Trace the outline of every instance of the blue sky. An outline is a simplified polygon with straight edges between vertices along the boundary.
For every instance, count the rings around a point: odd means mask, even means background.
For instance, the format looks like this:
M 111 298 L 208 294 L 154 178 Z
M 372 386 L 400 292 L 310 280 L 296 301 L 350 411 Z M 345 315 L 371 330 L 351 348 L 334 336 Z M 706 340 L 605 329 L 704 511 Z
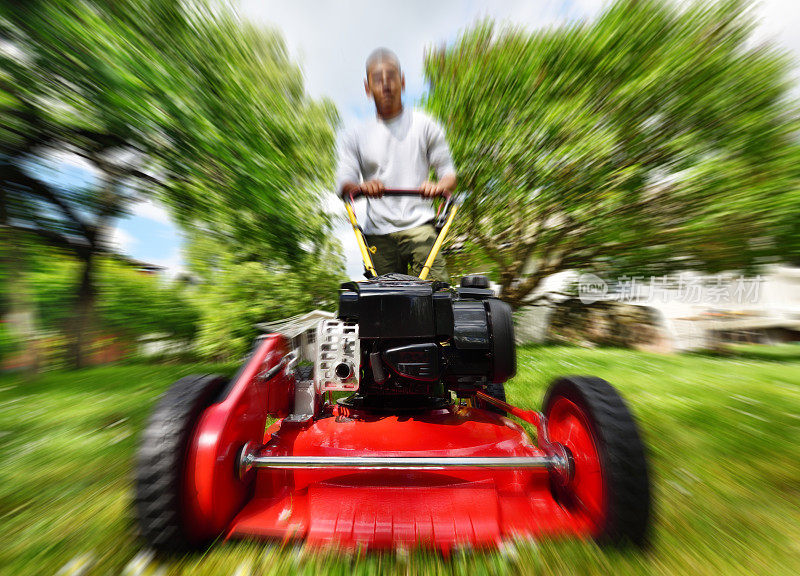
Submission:
M 113 222 L 109 240 L 117 251 L 142 261 L 163 266 L 168 269 L 168 274 L 172 276 L 183 269 L 183 263 L 181 255 L 182 241 L 180 230 L 173 223 L 166 209 L 154 201 L 142 201 L 132 205 L 130 215 Z M 68 189 L 73 189 L 96 185 L 97 179 L 90 165 L 73 156 L 65 155 L 58 155 L 37 166 L 31 166 L 30 170 L 35 171 L 38 177 L 53 185 Z
M 375 113 L 362 87 L 364 58 L 377 46 L 385 46 L 395 50 L 401 60 L 407 81 L 406 104 L 414 104 L 424 92 L 422 64 L 426 47 L 454 41 L 460 32 L 478 19 L 488 16 L 502 22 L 534 28 L 576 19 L 592 18 L 608 3 L 601 0 L 473 0 L 455 1 L 406 0 L 402 3 L 373 0 L 298 0 L 290 3 L 283 0 L 239 0 L 239 11 L 245 17 L 263 25 L 277 28 L 285 39 L 290 53 L 304 71 L 308 91 L 313 97 L 329 97 L 338 108 L 345 128 Z M 171 223 L 166 209 L 150 201 L 133 205 L 131 216 L 120 220 L 112 235 L 120 251 L 137 259 L 164 266 L 174 274 L 183 268 L 180 231 Z M 762 21 L 757 36 L 776 39 L 795 54 L 800 54 L 800 4 L 795 0 L 764 0 L 755 8 Z M 331 193 L 326 202 L 326 208 L 339 217 L 335 233 L 344 246 L 348 276 L 361 277 L 362 267 L 351 229 L 344 219 L 344 209 Z M 67 178 L 91 178 L 86 168 L 65 159 Z

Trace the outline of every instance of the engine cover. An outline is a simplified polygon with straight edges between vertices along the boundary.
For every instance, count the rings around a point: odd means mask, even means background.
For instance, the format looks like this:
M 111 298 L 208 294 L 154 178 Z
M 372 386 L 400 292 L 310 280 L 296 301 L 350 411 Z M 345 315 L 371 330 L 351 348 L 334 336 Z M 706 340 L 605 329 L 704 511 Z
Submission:
M 487 384 L 504 382 L 515 374 L 515 349 L 511 308 L 494 296 L 488 288 L 470 286 L 457 292 L 444 283 L 423 281 L 413 277 L 391 274 L 367 281 L 342 284 L 338 320 L 350 325 L 357 325 L 360 344 L 359 394 L 367 396 L 394 395 L 428 395 L 445 396 L 447 390 L 472 391 Z M 333 386 L 326 374 L 324 387 Z
M 402 277 L 410 279 L 398 279 L 399 275 L 388 275 L 369 282 L 356 282 L 343 284 L 340 296 L 339 318 L 358 323 L 360 337 L 366 339 L 427 339 L 452 336 L 453 324 L 453 317 L 450 291 L 442 288 L 447 285 L 437 282 L 427 282 L 411 277 Z

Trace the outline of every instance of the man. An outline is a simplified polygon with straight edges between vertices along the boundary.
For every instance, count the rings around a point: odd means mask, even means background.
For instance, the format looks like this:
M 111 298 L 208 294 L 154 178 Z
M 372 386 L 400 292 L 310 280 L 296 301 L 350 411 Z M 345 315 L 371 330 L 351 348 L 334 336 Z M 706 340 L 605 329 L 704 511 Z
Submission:
M 362 225 L 368 246 L 374 246 L 373 263 L 378 274 L 394 272 L 419 274 L 436 238 L 433 222 L 435 215 L 431 202 L 432 198 L 454 190 L 456 183 L 456 174 L 442 128 L 430 117 L 418 110 L 406 110 L 402 102 L 405 80 L 396 54 L 380 47 L 367 58 L 365 86 L 367 96 L 373 100 L 376 108 L 376 117 L 347 134 L 341 143 L 337 183 L 338 192 L 344 197 L 359 190 L 367 197 L 366 221 Z M 444 258 L 438 254 L 430 270 L 430 278 L 448 281 Z M 423 197 L 382 195 L 385 188 L 402 188 L 419 189 Z M 428 180 L 432 168 L 436 172 L 437 181 Z

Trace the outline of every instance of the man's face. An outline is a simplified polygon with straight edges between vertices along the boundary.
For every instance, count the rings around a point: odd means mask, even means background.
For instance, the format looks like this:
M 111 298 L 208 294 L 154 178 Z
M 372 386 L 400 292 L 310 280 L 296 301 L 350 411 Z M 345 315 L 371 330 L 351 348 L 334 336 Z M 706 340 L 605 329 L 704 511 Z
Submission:
M 391 60 L 379 60 L 370 66 L 365 83 L 366 94 L 374 100 L 378 113 L 383 116 L 391 116 L 399 112 L 402 108 L 402 92 L 405 87 L 405 80 L 396 63 Z

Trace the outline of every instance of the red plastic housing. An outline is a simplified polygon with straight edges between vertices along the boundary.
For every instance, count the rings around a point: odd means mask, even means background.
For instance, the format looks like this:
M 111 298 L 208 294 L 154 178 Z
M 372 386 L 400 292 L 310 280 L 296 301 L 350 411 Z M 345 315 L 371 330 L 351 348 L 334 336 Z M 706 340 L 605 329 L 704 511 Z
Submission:
M 185 477 L 187 519 L 199 539 L 217 536 L 306 540 L 310 544 L 357 548 L 432 547 L 445 551 L 462 546 L 494 546 L 508 538 L 595 534 L 604 504 L 596 492 L 603 489 L 596 464 L 576 462 L 588 472 L 578 478 L 590 509 L 561 505 L 553 496 L 550 473 L 545 469 L 364 470 L 360 469 L 253 469 L 242 482 L 235 469 L 240 449 L 249 441 L 261 447 L 260 455 L 328 456 L 451 457 L 543 456 L 519 424 L 488 411 L 467 407 L 454 407 L 406 416 L 385 416 L 345 411 L 336 407 L 307 424 L 279 420 L 265 431 L 267 412 L 281 410 L 295 382 L 282 371 L 267 383 L 257 376 L 275 365 L 288 352 L 286 340 L 273 334 L 263 341 L 224 400 L 208 408 L 202 416 L 189 449 Z M 581 429 L 587 424 L 566 404 L 556 415 L 556 440 L 571 442 L 575 437 L 589 459 L 596 459 L 591 437 Z
M 259 344 L 223 400 L 207 408 L 201 416 L 193 436 L 189 443 L 184 478 L 184 513 L 187 531 L 197 540 L 214 537 L 226 530 L 230 521 L 252 495 L 253 486 L 239 480 L 235 473 L 238 451 L 247 442 L 262 443 L 267 416 L 271 414 L 285 416 L 289 411 L 289 402 L 293 395 L 295 380 L 282 369 L 268 382 L 260 376 L 278 364 L 289 351 L 288 343 L 283 336 L 275 334 L 265 337 Z

